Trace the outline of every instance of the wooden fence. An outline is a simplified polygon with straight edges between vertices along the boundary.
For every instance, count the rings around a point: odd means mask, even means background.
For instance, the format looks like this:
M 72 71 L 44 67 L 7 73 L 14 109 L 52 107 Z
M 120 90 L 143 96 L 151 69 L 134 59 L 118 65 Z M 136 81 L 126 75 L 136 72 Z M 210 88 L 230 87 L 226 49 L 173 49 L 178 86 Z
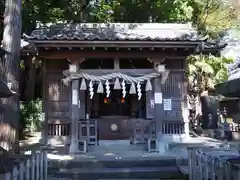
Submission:
M 189 180 L 204 180 L 202 179 L 209 180 L 239 180 L 240 178 L 240 157 L 239 153 L 228 148 L 214 148 L 210 147 L 200 148 L 189 147 L 188 150 L 188 168 Z
M 4 174 L 0 174 L 0 179 L 3 180 L 47 180 L 48 178 L 47 174 L 48 174 L 47 170 L 48 168 L 47 153 L 45 152 L 43 152 L 39 151 L 41 152 L 36 152 L 26 158 L 25 158 L 15 165 L 10 172 L 5 172 Z

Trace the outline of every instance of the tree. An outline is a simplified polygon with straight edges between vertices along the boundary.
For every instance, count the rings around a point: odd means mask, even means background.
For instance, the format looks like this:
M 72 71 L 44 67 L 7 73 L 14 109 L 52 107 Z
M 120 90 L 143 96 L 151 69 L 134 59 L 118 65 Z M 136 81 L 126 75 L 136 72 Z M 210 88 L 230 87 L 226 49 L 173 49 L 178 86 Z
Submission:
M 227 65 L 233 62 L 233 60 L 228 58 L 222 57 L 216 57 L 212 55 L 204 55 L 200 54 L 202 55 L 193 55 L 188 57 L 188 73 L 189 95 L 188 97 L 194 108 L 193 109 L 195 112 L 195 118 L 202 114 L 201 109 L 201 96 L 205 96 L 208 95 L 209 90 L 214 90 L 214 86 L 217 84 L 224 82 L 228 79 L 228 72 Z
M 191 6 L 193 7 L 192 20 L 193 23 L 196 24 L 200 32 L 201 33 L 205 35 L 209 35 L 210 37 L 217 38 L 221 35 L 221 33 L 226 31 L 227 30 L 237 26 L 237 21 L 239 17 L 239 12 L 238 14 L 237 6 L 235 6 L 231 3 L 226 3 L 220 0 L 196 0 L 192 1 Z
M 20 58 L 21 30 L 22 26 L 21 21 L 21 0 L 5 0 L 4 24 L 3 43 L 3 49 L 7 52 L 1 62 L 0 73 L 2 79 L 10 85 L 12 90 L 18 93 L 19 87 L 19 70 Z M 18 129 L 20 110 L 19 99 L 18 94 L 14 96 L 6 99 L 2 98 L 0 102 L 0 108 L 1 106 L 0 114 L 1 112 L 0 121 L 0 126 L 1 130 L 0 131 L 0 146 L 6 149 L 6 150 L 13 149 L 15 152 L 18 151 Z

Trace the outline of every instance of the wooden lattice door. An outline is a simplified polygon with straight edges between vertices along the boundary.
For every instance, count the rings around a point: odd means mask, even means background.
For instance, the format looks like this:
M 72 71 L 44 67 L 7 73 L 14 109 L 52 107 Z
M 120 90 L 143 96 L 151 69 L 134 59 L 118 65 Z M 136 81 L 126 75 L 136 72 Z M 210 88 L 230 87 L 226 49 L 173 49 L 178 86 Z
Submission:
M 97 121 L 95 120 L 87 120 L 83 121 L 79 121 L 79 139 L 82 140 L 86 140 L 89 146 L 90 145 L 96 145 L 98 141 L 97 125 Z

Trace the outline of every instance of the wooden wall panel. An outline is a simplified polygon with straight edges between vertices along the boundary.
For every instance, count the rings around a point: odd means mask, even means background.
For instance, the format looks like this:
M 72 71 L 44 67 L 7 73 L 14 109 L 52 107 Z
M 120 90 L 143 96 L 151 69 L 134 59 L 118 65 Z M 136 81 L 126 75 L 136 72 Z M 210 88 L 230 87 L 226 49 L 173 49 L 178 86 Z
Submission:
M 182 71 L 171 71 L 165 83 L 165 84 L 162 85 L 162 89 L 163 95 L 165 98 L 168 97 L 174 97 L 179 98 L 183 96 L 184 80 L 184 72 Z
M 68 69 L 68 65 L 67 61 L 63 60 L 59 61 L 57 63 L 53 61 L 45 60 L 45 64 L 46 68 L 44 81 L 44 100 L 45 101 L 44 106 L 45 111 L 46 115 L 46 119 L 52 120 L 56 119 L 69 120 L 70 116 L 70 112 L 69 93 L 69 86 L 67 86 L 61 81 L 64 77 L 62 73 L 62 70 Z
M 185 93 L 184 86 L 184 72 L 182 71 L 171 71 L 166 82 L 162 86 L 163 99 L 171 99 L 172 110 L 170 111 L 168 111 L 164 110 L 163 114 L 164 120 L 171 121 L 182 121 L 183 119 L 182 110 L 182 106 L 184 98 L 184 91 Z

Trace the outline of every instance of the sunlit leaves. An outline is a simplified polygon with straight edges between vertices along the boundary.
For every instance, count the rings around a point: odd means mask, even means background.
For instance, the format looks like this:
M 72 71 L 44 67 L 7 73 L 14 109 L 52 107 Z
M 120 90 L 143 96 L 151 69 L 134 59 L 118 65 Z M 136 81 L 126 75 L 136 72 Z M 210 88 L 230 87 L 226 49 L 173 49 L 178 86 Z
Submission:
M 201 91 L 203 91 L 214 88 L 214 85 L 226 81 L 228 77 L 228 74 L 227 65 L 233 62 L 233 61 L 234 60 L 223 57 L 217 57 L 212 55 L 206 56 L 208 55 L 193 55 L 188 57 L 188 69 L 189 83 L 191 88 L 192 86 L 192 89 L 198 89 Z
M 220 33 L 236 26 L 236 21 L 239 15 L 237 9 L 229 4 L 223 3 L 223 1 L 219 0 L 195 0 L 191 2 L 194 10 L 192 19 L 202 33 L 206 33 L 210 35 L 211 37 L 215 38 L 219 37 Z

